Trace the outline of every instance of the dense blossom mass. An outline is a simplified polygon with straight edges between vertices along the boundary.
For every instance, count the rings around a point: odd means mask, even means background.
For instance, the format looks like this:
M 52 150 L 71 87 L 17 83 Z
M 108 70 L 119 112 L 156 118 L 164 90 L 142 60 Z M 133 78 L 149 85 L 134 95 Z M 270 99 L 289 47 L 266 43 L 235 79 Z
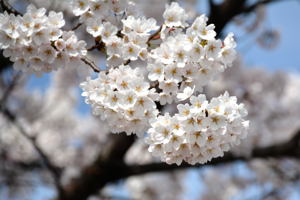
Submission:
M 62 12 L 58 13 L 51 10 L 47 16 L 46 9 L 42 8 L 38 9 L 31 5 L 26 8 L 28 9 L 23 16 L 16 16 L 8 13 L 0 14 L 0 48 L 5 50 L 3 52 L 4 56 L 9 57 L 12 62 L 14 62 L 14 68 L 18 70 L 39 74 L 43 72 L 49 72 L 65 66 L 69 64 L 71 65 L 79 61 L 81 56 L 87 54 L 85 47 L 86 43 L 82 40 L 78 41 L 77 37 L 73 31 L 62 31 L 61 29 L 65 23 Z
M 236 54 L 235 49 L 236 45 L 232 32 L 222 41 L 216 38 L 215 25 L 207 24 L 208 18 L 204 15 L 197 17 L 192 21 L 184 9 L 174 2 L 166 6 L 163 16 L 164 22 L 160 27 L 152 17 L 148 19 L 135 12 L 134 3 L 130 1 L 112 0 L 73 0 L 72 9 L 75 16 L 79 16 L 79 22 L 94 41 L 97 49 L 105 53 L 107 69 L 100 72 L 97 79 L 88 78 L 80 85 L 83 90 L 82 94 L 86 99 L 86 103 L 91 104 L 93 113 L 105 121 L 112 132 L 116 133 L 137 134 L 141 139 L 148 132 L 146 138 L 151 154 L 160 156 L 162 161 L 179 164 L 183 161 L 193 164 L 198 163 L 203 163 L 215 157 L 222 156 L 224 151 L 228 151 L 232 145 L 236 145 L 246 136 L 248 123 L 245 119 L 247 112 L 242 104 L 237 104 L 237 97 L 230 97 L 228 92 L 208 102 L 204 94 L 200 94 L 204 86 L 226 68 L 231 66 Z M 37 9 L 33 6 L 29 6 L 26 13 L 22 16 L 16 16 L 5 13 L 0 15 L 0 46 L 4 51 L 4 55 L 10 58 L 14 63 L 15 68 L 24 71 L 38 74 L 51 71 L 64 66 L 71 67 L 82 60 L 86 59 L 87 51 L 85 41 L 79 40 L 73 31 L 63 31 L 64 21 L 62 13 L 58 13 L 51 11 L 47 14 L 45 9 Z M 171 115 L 167 113 L 162 114 L 164 104 L 178 103 L 178 113 Z M 179 104 L 179 102 L 190 100 L 190 104 Z
M 115 69 L 110 69 L 107 75 L 104 71 L 101 71 L 98 78 L 93 80 L 89 79 L 81 85 L 84 91 L 81 95 L 86 96 L 86 103 L 91 104 L 95 115 L 100 115 L 102 120 L 106 120 L 111 129 L 111 131 L 116 133 L 121 132 L 125 132 L 128 134 L 135 133 L 142 136 L 149 126 L 149 120 L 155 118 L 158 113 L 154 100 L 157 99 L 157 94 L 155 94 L 154 89 L 149 90 L 150 86 L 149 83 L 144 80 L 143 76 L 139 76 L 142 72 L 137 68 L 133 69 L 126 65 L 127 66 L 122 65 Z
M 226 91 L 224 94 L 216 98 L 212 98 L 210 102 L 207 101 L 205 95 L 201 94 L 190 98 L 190 104 L 179 104 L 177 107 L 179 112 L 173 116 L 171 116 L 167 113 L 155 119 L 151 124 L 147 141 L 150 145 L 149 150 L 153 155 L 160 156 L 162 160 L 168 163 L 175 163 L 179 165 L 183 160 L 191 164 L 200 163 L 204 163 L 216 157 L 222 156 L 224 151 L 228 151 L 231 145 L 235 145 L 239 144 L 241 139 L 245 138 L 249 122 L 242 119 L 248 114 L 243 104 L 237 104 L 237 100 L 236 97 L 230 97 Z

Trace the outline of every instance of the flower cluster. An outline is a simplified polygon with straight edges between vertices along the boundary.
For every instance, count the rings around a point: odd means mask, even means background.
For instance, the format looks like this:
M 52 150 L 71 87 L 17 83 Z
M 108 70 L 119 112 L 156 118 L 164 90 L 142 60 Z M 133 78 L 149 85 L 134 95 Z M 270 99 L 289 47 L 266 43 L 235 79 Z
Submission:
M 97 79 L 92 80 L 89 78 L 81 84 L 83 91 L 82 95 L 86 97 L 86 103 L 91 104 L 93 110 L 93 114 L 98 115 L 104 120 L 105 120 L 113 133 L 125 132 L 128 134 L 135 133 L 141 137 L 146 132 L 149 127 L 149 121 L 157 116 L 158 111 L 154 102 L 157 96 L 153 89 L 149 90 L 150 85 L 140 76 L 141 72 L 138 68 L 133 69 L 127 65 L 122 65 L 115 69 L 111 68 L 108 73 L 102 71 Z
M 108 67 L 114 67 L 126 62 L 128 60 L 134 61 L 139 58 L 142 60 L 146 60 L 148 51 L 147 48 L 147 43 L 151 31 L 159 29 L 156 22 L 153 18 L 147 19 L 144 17 L 140 18 L 136 18 L 132 15 L 129 15 L 128 6 L 132 4 L 127 1 L 101 1 L 103 0 L 93 1 L 79 0 L 74 2 L 74 15 L 82 15 L 79 20 L 86 25 L 86 31 L 95 38 L 99 38 L 105 46 L 107 55 L 108 55 L 107 61 Z M 124 26 L 120 32 L 118 27 L 120 23 Z M 112 19 L 111 16 L 115 16 Z M 112 8 L 114 9 L 107 9 Z
M 147 42 L 149 38 L 151 31 L 158 29 L 158 26 L 156 26 L 156 21 L 153 19 L 140 18 L 136 18 L 133 16 L 129 16 L 125 19 L 122 19 L 123 28 L 118 37 L 118 28 L 110 22 L 106 22 L 102 23 L 98 21 L 93 21 L 87 25 L 87 31 L 95 37 L 101 36 L 101 41 L 105 44 L 106 52 L 108 56 L 107 61 L 108 67 L 115 67 L 127 61 L 133 61 L 139 59 L 146 61 L 148 52 L 147 47 L 148 47 Z
M 93 20 L 100 19 L 110 20 L 114 21 L 118 16 L 119 15 L 124 15 L 124 11 L 130 13 L 131 9 L 134 5 L 133 1 L 123 0 L 73 0 L 72 3 L 72 8 L 74 15 L 79 16 L 80 16 L 80 20 L 81 22 L 85 22 L 91 19 Z
M 165 21 L 160 36 L 162 42 L 159 47 L 152 50 L 149 55 L 150 57 L 147 68 L 149 72 L 148 78 L 152 81 L 158 81 L 159 88 L 162 90 L 160 104 L 170 103 L 175 99 L 180 100 L 184 100 L 191 96 L 194 91 L 202 91 L 202 87 L 205 85 L 217 74 L 224 71 L 227 66 L 231 66 L 236 54 L 235 50 L 236 44 L 231 33 L 225 38 L 224 43 L 220 40 L 215 39 L 216 34 L 214 30 L 214 24 L 207 25 L 207 18 L 203 15 L 195 19 L 189 27 L 187 23 L 187 14 L 177 3 L 173 3 L 167 7 L 163 15 Z
M 0 14 L 0 48 L 4 50 L 3 55 L 10 58 L 10 60 L 14 62 L 14 68 L 19 70 L 39 74 L 42 72 L 48 72 L 64 66 L 71 60 L 78 61 L 80 56 L 86 54 L 85 45 L 87 44 L 83 41 L 79 41 L 74 33 L 61 30 L 65 23 L 62 12 L 57 13 L 51 10 L 47 16 L 46 13 L 46 9 L 42 8 L 38 9 L 31 5 L 27 7 L 27 10 L 23 16 L 16 16 L 8 13 Z
M 224 94 L 216 98 L 212 98 L 210 102 L 207 101 L 205 95 L 201 94 L 190 98 L 190 104 L 179 104 L 177 107 L 179 112 L 173 116 L 171 116 L 167 113 L 164 115 L 157 118 L 151 122 L 151 127 L 148 132 L 150 136 L 146 139 L 149 144 L 149 150 L 153 155 L 161 157 L 161 160 L 170 164 L 175 163 L 179 165 L 183 160 L 191 164 L 200 163 L 204 163 L 216 157 L 223 156 L 224 151 L 228 151 L 232 145 L 236 145 L 240 143 L 240 140 L 246 137 L 249 121 L 245 121 L 243 118 L 248 114 L 243 104 L 237 104 L 237 100 L 236 97 L 230 97 L 226 91 Z
M 205 162 L 215 157 L 222 156 L 223 152 L 229 150 L 230 146 L 238 143 L 245 136 L 248 122 L 243 119 L 247 114 L 243 104 L 237 104 L 236 97 L 229 97 L 228 93 L 212 99 L 209 104 L 204 95 L 192 96 L 195 92 L 200 92 L 204 86 L 217 74 L 224 71 L 226 67 L 231 66 L 236 53 L 234 49 L 236 45 L 231 32 L 223 41 L 215 39 L 214 25 L 207 25 L 208 19 L 204 15 L 197 17 L 191 25 L 187 24 L 188 15 L 177 3 L 173 3 L 167 6 L 163 16 L 165 21 L 159 30 L 154 19 L 139 18 L 125 14 L 120 20 L 122 28 L 118 30 L 118 25 L 109 20 L 105 21 L 101 18 L 87 20 L 87 31 L 96 38 L 103 42 L 108 58 L 108 66 L 111 67 L 107 73 L 101 72 L 98 79 L 93 80 L 89 79 L 81 85 L 87 103 L 92 105 L 94 114 L 99 115 L 106 121 L 113 132 L 124 132 L 128 134 L 135 133 L 141 136 L 148 130 L 147 142 L 150 146 L 148 150 L 155 155 L 159 155 L 164 162 L 180 164 L 183 160 L 192 164 Z M 171 117 L 168 113 L 162 116 L 157 111 L 155 101 L 159 102 L 161 106 L 175 100 L 182 101 L 190 98 L 191 104 L 178 105 L 179 113 Z M 138 59 L 144 61 L 146 67 L 137 66 L 134 70 L 126 65 L 121 65 Z M 148 80 L 144 79 L 145 70 Z M 91 12 L 89 7 L 85 12 Z
M 86 102 L 92 106 L 93 114 L 98 115 L 105 121 L 112 132 L 117 133 L 124 132 L 129 135 L 133 133 L 142 136 L 148 131 L 149 135 L 147 141 L 150 145 L 149 151 L 161 158 L 168 163 L 181 163 L 183 160 L 190 163 L 201 163 L 221 155 L 233 145 L 238 143 L 245 135 L 248 122 L 243 119 L 248 114 L 242 104 L 236 104 L 237 100 L 226 93 L 208 103 L 204 95 L 191 96 L 195 93 L 201 92 L 203 87 L 216 75 L 232 64 L 236 53 L 234 49 L 236 45 L 231 32 L 223 41 L 217 39 L 213 24 L 207 25 L 208 18 L 203 15 L 197 18 L 189 25 L 188 16 L 183 8 L 174 2 L 167 6 L 163 14 L 164 22 L 159 29 L 154 18 L 137 17 L 132 11 L 134 3 L 127 0 L 72 0 L 73 13 L 79 17 L 79 22 L 86 26 L 86 31 L 95 38 L 95 46 L 99 50 L 104 50 L 107 56 L 108 70 L 101 71 L 96 79 L 87 78 L 81 85 Z M 38 9 L 31 5 L 23 16 L 16 16 L 5 13 L 0 15 L 0 48 L 4 49 L 4 54 L 12 60 L 16 69 L 36 73 L 47 72 L 82 60 L 87 53 L 86 42 L 78 40 L 74 32 L 61 30 L 65 23 L 62 13 L 50 12 L 46 15 L 46 9 Z M 168 114 L 160 115 L 157 105 L 162 105 L 176 101 L 183 101 L 188 98 L 192 104 L 178 105 L 179 113 L 172 117 Z

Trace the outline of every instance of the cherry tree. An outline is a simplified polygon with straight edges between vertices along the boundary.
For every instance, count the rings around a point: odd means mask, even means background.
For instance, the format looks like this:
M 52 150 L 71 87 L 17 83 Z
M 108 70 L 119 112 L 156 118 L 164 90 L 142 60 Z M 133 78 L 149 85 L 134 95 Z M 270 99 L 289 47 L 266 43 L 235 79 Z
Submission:
M 272 1 L 249 2 L 245 0 L 227 0 L 218 4 L 209 0 L 210 12 L 208 17 L 204 14 L 198 14 L 194 7 L 195 1 L 178 2 L 156 1 L 149 5 L 149 1 L 108 0 L 36 1 L 30 3 L 1 0 L 2 11 L 0 15 L 0 46 L 2 50 L 1 109 L 1 141 L 1 180 L 19 195 L 38 177 L 38 181 L 55 189 L 57 200 L 105 199 L 108 184 L 127 178 L 125 185 L 135 199 L 176 199 L 184 189 L 183 179 L 188 173 L 173 171 L 178 169 L 199 168 L 243 161 L 257 174 L 263 174 L 269 164 L 265 159 L 273 157 L 272 167 L 284 175 L 284 167 L 292 167 L 299 177 L 298 163 L 289 160 L 290 165 L 284 166 L 285 158 L 299 157 L 299 107 L 291 107 L 300 103 L 300 98 L 294 94 L 300 83 L 297 76 L 279 74 L 271 75 L 264 71 L 241 68 L 241 63 L 237 62 L 236 42 L 231 32 L 226 35 L 221 30 L 236 17 L 244 17 Z M 220 178 L 220 182 L 231 184 L 223 198 L 228 199 L 235 195 L 229 188 L 243 189 L 236 183 L 251 184 L 247 177 L 239 176 L 239 182 L 222 174 L 229 169 L 217 166 L 214 173 L 208 172 L 203 175 L 203 182 L 208 189 L 203 198 L 221 199 L 221 190 L 209 193 L 214 185 L 212 179 Z M 40 77 L 49 73 L 52 79 L 43 94 L 26 89 L 26 82 L 31 74 Z M 79 101 L 84 101 L 91 108 L 91 115 L 82 115 L 75 110 Z M 273 188 L 278 188 L 286 181 L 280 180 Z M 163 175 L 154 174 L 161 171 L 169 172 Z M 78 98 L 78 88 L 84 98 Z M 271 178 L 265 177 L 261 182 L 267 182 Z M 148 6 L 157 8 L 150 12 Z M 253 28 L 260 19 L 258 15 Z M 258 41 L 263 45 L 262 35 Z M 154 182 L 165 182 L 163 186 Z M 273 85 L 273 78 L 279 82 Z

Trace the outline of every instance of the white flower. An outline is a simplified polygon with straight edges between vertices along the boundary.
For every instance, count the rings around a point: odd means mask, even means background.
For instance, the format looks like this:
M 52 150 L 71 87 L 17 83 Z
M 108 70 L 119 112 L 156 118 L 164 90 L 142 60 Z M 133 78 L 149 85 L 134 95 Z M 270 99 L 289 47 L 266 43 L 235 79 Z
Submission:
M 31 15 L 32 18 L 36 19 L 40 18 L 44 16 L 46 12 L 46 9 L 44 8 L 37 8 L 32 4 L 31 4 L 27 7 L 26 12 L 27 13 L 30 15 Z
M 206 109 L 207 105 L 208 105 L 208 101 L 206 100 L 206 96 L 202 94 L 201 94 L 197 96 L 192 96 L 190 99 L 190 101 L 193 107 L 193 109 L 191 109 L 191 112 L 195 113 L 199 113 L 203 110 Z
M 15 60 L 14 61 L 13 67 L 17 70 L 25 70 L 26 72 L 26 67 L 27 69 L 29 63 L 23 58 L 19 58 Z
M 72 4 L 72 8 L 74 15 L 78 16 L 84 14 L 87 10 L 88 12 L 89 6 L 89 1 L 87 0 L 73 0 Z
M 65 22 L 63 18 L 63 13 L 61 12 L 57 13 L 53 11 L 50 11 L 49 14 L 48 19 L 49 25 L 53 28 L 60 28 L 64 26 L 65 24 Z
M 49 41 L 49 30 L 47 29 L 43 29 L 39 31 L 34 33 L 32 36 L 33 41 L 36 45 L 40 45 L 46 43 L 50 42 Z
M 158 60 L 160 62 L 164 64 L 172 64 L 173 62 L 173 52 L 169 50 L 172 48 L 168 45 L 163 43 L 162 43 L 159 48 L 157 48 L 153 50 L 152 51 L 151 57 Z
M 178 115 L 180 119 L 185 119 L 189 118 L 190 114 L 191 114 L 190 109 L 191 109 L 189 105 L 190 104 L 186 104 L 182 105 L 184 104 L 181 104 L 177 105 L 177 110 L 178 108 L 179 115 Z
M 160 82 L 159 83 L 159 88 L 163 90 L 164 93 L 170 93 L 168 94 L 172 93 L 175 94 L 178 90 L 178 86 L 177 82 L 173 79 L 168 79 L 168 80 Z
M 201 17 L 197 17 L 191 27 L 192 31 L 200 37 L 201 39 L 206 40 L 211 40 L 215 38 L 216 34 L 216 32 L 214 30 L 215 26 L 213 24 L 207 25 L 208 18 L 204 15 L 199 16 Z
M 202 46 L 202 44 L 201 46 L 198 42 L 194 42 L 192 46 L 192 49 L 189 55 L 190 55 L 190 57 L 191 61 L 195 62 L 199 62 L 202 57 L 203 55 L 204 57 L 205 51 Z
M 245 121 L 241 116 L 237 116 L 233 121 L 229 123 L 230 116 L 223 112 L 216 111 L 216 107 L 231 107 L 233 113 L 238 112 L 238 105 L 234 97 L 229 97 L 228 93 L 225 94 L 211 100 L 212 101 L 208 104 L 205 95 L 193 96 L 189 99 L 191 104 L 177 105 L 178 113 L 171 117 L 168 113 L 164 115 L 159 116 L 151 122 L 151 128 L 149 129 L 147 141 L 151 147 L 148 151 L 152 152 L 155 146 L 159 147 L 159 154 L 155 154 L 155 156 L 159 156 L 161 159 L 169 164 L 175 163 L 177 164 L 183 161 L 185 161 L 191 164 L 204 163 L 218 156 L 223 156 L 224 152 L 229 150 L 231 145 L 236 145 L 244 136 L 245 131 L 248 127 L 248 121 Z M 232 127 L 239 127 L 237 128 L 230 128 Z
M 180 68 L 175 64 L 171 64 L 166 66 L 165 67 L 165 78 L 168 79 L 172 79 L 178 81 L 176 82 L 180 82 L 182 79 L 183 72 L 182 68 Z
M 159 29 L 158 28 L 158 26 L 156 24 L 156 20 L 152 18 L 148 19 L 144 18 L 146 17 L 138 18 L 137 19 L 133 16 L 128 16 L 127 18 L 122 20 L 123 26 L 123 30 L 121 31 L 125 34 L 127 34 L 133 31 L 134 32 L 138 34 L 144 35 L 148 35 L 151 31 Z
M 155 64 L 149 63 L 147 66 L 148 72 L 149 70 L 148 78 L 152 81 L 157 81 L 155 80 L 162 81 L 163 81 L 164 77 L 164 66 L 162 64 L 158 63 L 153 63 Z
M 166 103 L 171 104 L 173 101 L 173 96 L 167 93 L 162 93 L 164 92 L 160 93 L 159 92 L 159 96 L 160 104 L 163 105 L 168 104 Z
M 146 48 L 142 48 L 139 53 L 139 57 L 141 60 L 146 61 L 148 57 L 148 50 Z
M 207 44 L 204 49 L 205 49 L 206 53 L 206 55 L 208 58 L 215 59 L 218 55 L 218 54 L 220 51 L 222 46 L 222 42 L 219 40 L 209 40 Z
M 106 39 L 106 48 L 107 54 L 111 56 L 114 55 L 120 56 L 122 55 L 123 43 L 121 39 L 120 38 L 116 36 L 114 36 L 110 37 L 107 41 Z
M 53 47 L 46 45 L 45 45 L 39 48 L 39 54 L 43 61 L 44 60 L 45 62 L 52 63 L 56 57 L 57 52 L 56 51 Z
M 106 63 L 108 67 L 115 67 L 121 65 L 123 62 L 124 64 L 124 59 L 120 56 L 116 54 L 113 55 L 107 58 Z
M 62 32 L 61 30 L 56 28 L 51 28 L 53 29 L 49 29 L 49 40 L 52 41 L 56 41 L 61 37 L 62 33 Z
M 163 14 L 163 18 L 165 19 L 165 24 L 169 27 L 184 27 L 187 25 L 186 21 L 188 17 L 188 15 L 186 14 L 184 9 L 180 7 L 178 3 L 174 2 L 172 2 L 171 5 L 166 5 L 166 9 Z
M 61 39 L 59 39 L 55 41 L 54 44 L 57 50 L 58 49 L 60 51 L 62 51 L 66 46 L 65 41 Z
M 192 96 L 192 95 L 194 92 L 195 87 L 191 88 L 192 87 L 186 87 L 183 91 L 182 93 L 178 93 L 177 96 L 176 96 L 179 101 L 183 101 L 187 99 Z
M 91 12 L 97 16 L 105 16 L 110 8 L 109 7 L 108 3 L 106 1 L 100 0 L 92 0 L 94 1 L 89 1 L 89 5 Z
M 132 43 L 126 43 L 128 44 L 124 44 L 123 53 L 123 58 L 126 60 L 137 60 L 139 54 L 140 48 L 136 45 Z
M 229 68 L 232 64 L 232 63 L 236 57 L 236 52 L 234 48 L 236 47 L 236 44 L 233 37 L 233 33 L 229 33 L 225 39 L 224 42 L 224 46 L 221 50 L 219 54 L 219 57 L 221 61 L 226 65 L 224 66 L 229 66 Z
M 43 60 L 39 57 L 37 56 L 33 57 L 29 60 L 30 65 L 34 70 L 38 72 L 41 71 L 42 71 L 44 64 Z
M 118 28 L 109 22 L 105 22 L 104 24 L 103 22 L 103 27 L 101 33 L 103 43 L 104 42 L 108 41 L 110 38 L 111 37 L 117 34 Z
M 38 49 L 37 47 L 33 46 L 28 46 L 23 48 L 24 57 L 29 58 L 33 57 L 33 56 L 37 55 Z
M 101 20 L 89 20 L 86 25 L 87 25 L 86 29 L 88 33 L 90 33 L 93 37 L 97 37 L 100 36 L 103 30 L 103 26 Z
M 127 37 L 129 42 L 131 42 L 136 45 L 142 48 L 146 48 L 147 46 L 148 37 L 147 36 L 138 34 L 134 32 L 131 32 L 127 34 L 126 37 Z

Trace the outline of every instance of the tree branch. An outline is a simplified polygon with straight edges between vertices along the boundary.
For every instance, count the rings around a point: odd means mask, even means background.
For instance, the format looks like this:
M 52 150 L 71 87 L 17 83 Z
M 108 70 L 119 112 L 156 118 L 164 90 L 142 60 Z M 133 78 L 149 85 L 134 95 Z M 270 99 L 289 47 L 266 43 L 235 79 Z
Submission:
M 237 156 L 231 153 L 224 154 L 225 156 L 213 159 L 213 160 L 205 164 L 191 165 L 184 163 L 179 166 L 175 165 L 169 165 L 165 163 L 153 163 L 142 165 L 137 165 L 127 166 L 128 173 L 127 175 L 129 176 L 143 174 L 151 172 L 157 172 L 175 170 L 179 169 L 192 168 L 196 168 L 207 166 L 212 166 L 224 164 L 233 162 L 238 161 L 249 161 L 256 158 L 260 158 L 264 159 L 271 158 L 280 158 L 284 157 L 295 158 L 300 159 L 300 129 L 295 136 L 288 141 L 283 143 L 274 145 L 267 147 L 254 149 L 250 157 L 241 156 Z
M 27 133 L 25 129 L 22 125 L 18 120 L 16 115 L 15 115 L 9 110 L 5 107 L 6 102 L 14 88 L 15 88 L 19 79 L 21 75 L 21 73 L 17 73 L 13 78 L 11 82 L 6 89 L 1 99 L 0 104 L 0 110 L 3 114 L 11 123 L 15 124 L 16 127 L 19 131 L 32 145 L 40 157 L 44 166 L 48 169 L 53 176 L 55 184 L 59 192 L 59 193 L 63 192 L 60 182 L 61 169 L 57 167 L 52 164 L 47 156 L 39 146 L 37 145 L 35 137 L 31 136 Z M 22 167 L 26 166 L 23 163 Z
M 191 164 L 183 163 L 178 166 L 174 164 L 172 166 L 165 163 L 153 163 L 141 165 L 127 165 L 121 159 L 125 153 L 121 151 L 130 146 L 133 141 L 128 142 L 128 137 L 124 135 L 121 135 L 125 137 L 120 137 L 114 138 L 118 141 L 111 140 L 106 153 L 104 153 L 103 160 L 99 159 L 93 163 L 90 167 L 85 168 L 82 172 L 80 177 L 76 179 L 69 185 L 65 187 L 66 195 L 62 200 L 85 200 L 90 195 L 95 193 L 105 185 L 105 184 L 129 177 L 129 176 L 138 175 L 155 172 L 171 171 L 174 170 L 192 168 L 199 168 L 209 166 L 215 166 L 238 161 L 249 161 L 258 158 L 264 159 L 273 158 L 282 158 L 284 157 L 300 159 L 300 130 L 296 135 L 288 141 L 283 143 L 274 145 L 267 147 L 253 149 L 251 157 L 237 156 L 231 153 L 227 153 L 222 157 L 216 158 L 205 164 L 189 165 Z M 124 147 L 119 150 L 110 147 L 113 147 L 121 141 L 126 144 Z M 114 158 L 109 159 L 110 155 Z
M 217 35 L 221 35 L 221 33 L 224 29 L 227 24 L 236 16 L 242 14 L 248 14 L 253 11 L 257 8 L 262 5 L 265 5 L 271 3 L 283 1 L 284 0 L 260 0 L 253 4 L 249 6 L 246 5 L 247 1 L 248 0 L 224 0 L 222 4 L 217 5 L 213 3 L 210 3 L 210 14 L 208 24 L 213 24 L 216 26 L 215 29 Z M 209 1 L 212 2 L 211 0 Z
M 71 27 L 71 31 L 74 31 L 78 29 L 82 24 L 83 23 L 80 23 L 76 24 L 72 29 Z
M 64 196 L 57 199 L 61 200 L 85 200 L 91 195 L 96 193 L 109 182 L 112 180 L 117 180 L 124 176 L 123 171 L 125 164 L 123 158 L 127 151 L 134 142 L 136 137 L 133 135 L 127 136 L 126 133 L 121 133 L 119 134 L 110 134 L 107 143 L 103 146 L 103 150 L 98 157 L 92 164 L 87 167 L 83 169 L 78 178 L 72 180 L 71 183 L 64 187 Z
M 14 8 L 5 0 L 0 0 L 0 6 L 2 7 L 3 11 L 5 11 L 9 13 L 10 14 L 18 15 L 22 15 L 21 13 Z
M 48 157 L 38 145 L 36 142 L 36 138 L 27 133 L 25 129 L 22 125 L 18 120 L 16 115 L 15 115 L 10 111 L 6 108 L 3 108 L 2 106 L 1 111 L 6 118 L 12 123 L 14 124 L 19 131 L 32 145 L 40 157 L 43 165 L 44 165 L 45 169 L 46 167 L 52 175 L 54 179 L 54 182 L 60 196 L 62 195 L 63 191 L 60 181 L 61 171 L 61 169 L 53 164 Z
M 99 73 L 100 71 L 100 70 L 93 61 L 86 57 L 82 57 L 81 60 L 86 64 L 90 66 L 94 72 Z

